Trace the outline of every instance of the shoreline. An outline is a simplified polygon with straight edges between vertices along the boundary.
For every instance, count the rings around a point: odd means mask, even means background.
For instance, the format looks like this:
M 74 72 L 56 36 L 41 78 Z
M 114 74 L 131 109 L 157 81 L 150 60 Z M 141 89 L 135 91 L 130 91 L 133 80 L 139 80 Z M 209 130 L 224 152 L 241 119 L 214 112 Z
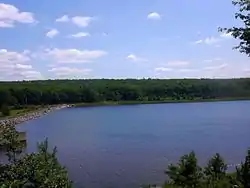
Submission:
M 191 103 L 210 102 L 218 102 L 237 101 L 246 101 L 250 100 L 250 98 L 219 98 L 215 99 L 202 99 L 184 100 L 168 100 L 150 101 L 111 101 L 107 101 L 92 103 L 75 103 L 70 106 L 73 107 L 91 107 L 106 106 L 110 106 L 129 105 L 134 105 L 153 104 L 162 104 L 181 103 Z
M 32 120 L 37 119 L 54 111 L 59 110 L 66 108 L 68 108 L 72 106 L 70 105 L 64 104 L 62 105 L 50 106 L 45 108 L 39 109 L 34 111 L 28 112 L 24 114 L 18 116 L 8 117 L 1 119 L 0 120 L 0 126 L 6 125 L 7 124 L 16 125 Z
M 169 100 L 149 101 L 116 101 L 118 102 L 110 101 L 106 101 L 94 103 L 83 103 L 67 104 L 55 105 L 51 105 L 47 107 L 33 111 L 28 112 L 20 115 L 9 117 L 4 118 L 0 119 L 0 126 L 8 124 L 17 125 L 32 120 L 37 119 L 54 111 L 59 110 L 66 108 L 70 108 L 93 107 L 110 106 L 131 105 L 155 104 L 162 104 L 183 103 L 189 103 L 210 102 L 216 102 L 237 101 L 245 101 L 250 100 L 250 98 L 225 98 L 221 99 L 217 98 L 218 99 L 203 99 L 183 100 Z

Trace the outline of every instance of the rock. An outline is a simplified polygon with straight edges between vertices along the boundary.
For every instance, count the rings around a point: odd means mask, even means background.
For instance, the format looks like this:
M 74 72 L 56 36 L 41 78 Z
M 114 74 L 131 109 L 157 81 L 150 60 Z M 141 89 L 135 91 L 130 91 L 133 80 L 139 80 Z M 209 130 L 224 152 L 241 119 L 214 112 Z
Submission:
M 43 109 L 38 111 L 28 113 L 21 116 L 11 118 L 0 120 L 0 126 L 8 124 L 13 124 L 15 125 L 20 124 L 27 121 L 31 120 L 36 119 L 42 116 L 47 115 L 47 114 L 56 110 L 60 110 L 61 109 L 70 107 L 70 105 L 57 105 L 59 106 L 48 107 L 47 109 Z

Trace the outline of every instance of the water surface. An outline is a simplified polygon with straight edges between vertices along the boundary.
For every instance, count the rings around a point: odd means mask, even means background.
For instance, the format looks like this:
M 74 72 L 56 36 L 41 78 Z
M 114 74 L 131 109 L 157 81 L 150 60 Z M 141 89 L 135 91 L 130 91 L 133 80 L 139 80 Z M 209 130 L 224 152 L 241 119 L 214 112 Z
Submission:
M 164 171 L 169 163 L 177 161 L 180 156 L 193 150 L 195 151 L 199 159 L 200 164 L 206 164 L 207 158 L 219 151 L 226 159 L 228 163 L 239 163 L 243 158 L 247 149 L 250 145 L 250 101 L 241 101 L 237 102 L 218 102 L 196 103 L 162 104 L 99 107 L 77 108 L 65 109 L 58 111 L 52 113 L 39 119 L 27 122 L 17 128 L 27 131 L 28 141 L 28 151 L 34 151 L 36 147 L 36 143 L 43 140 L 48 136 L 50 145 L 58 147 L 58 156 L 60 160 L 68 169 L 71 177 L 77 187 L 98 188 L 132 188 L 144 183 L 161 183 L 166 179 Z

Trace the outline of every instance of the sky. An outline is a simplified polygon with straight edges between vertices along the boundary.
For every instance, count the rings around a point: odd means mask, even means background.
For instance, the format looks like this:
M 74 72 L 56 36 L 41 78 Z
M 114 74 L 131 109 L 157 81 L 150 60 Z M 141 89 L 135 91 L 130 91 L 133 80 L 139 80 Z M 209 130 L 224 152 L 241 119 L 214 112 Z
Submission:
M 232 5 L 230 0 L 183 0 L 179 1 L 167 0 L 46 0 L 36 1 L 32 0 L 0 0 L 0 80 L 68 79 L 119 78 L 160 78 L 164 79 L 175 78 L 227 78 L 250 77 L 250 58 L 232 49 L 239 41 L 233 39 L 231 35 L 218 32 L 218 27 L 240 26 L 240 22 L 234 19 L 234 14 L 237 9 Z

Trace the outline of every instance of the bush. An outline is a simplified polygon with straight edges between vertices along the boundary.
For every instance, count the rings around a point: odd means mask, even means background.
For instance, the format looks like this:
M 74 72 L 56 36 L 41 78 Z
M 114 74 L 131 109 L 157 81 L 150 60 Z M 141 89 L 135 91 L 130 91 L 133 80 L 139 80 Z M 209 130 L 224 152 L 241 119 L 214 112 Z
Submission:
M 8 106 L 4 104 L 3 104 L 1 108 L 1 112 L 3 116 L 9 116 L 10 115 L 10 111 Z

